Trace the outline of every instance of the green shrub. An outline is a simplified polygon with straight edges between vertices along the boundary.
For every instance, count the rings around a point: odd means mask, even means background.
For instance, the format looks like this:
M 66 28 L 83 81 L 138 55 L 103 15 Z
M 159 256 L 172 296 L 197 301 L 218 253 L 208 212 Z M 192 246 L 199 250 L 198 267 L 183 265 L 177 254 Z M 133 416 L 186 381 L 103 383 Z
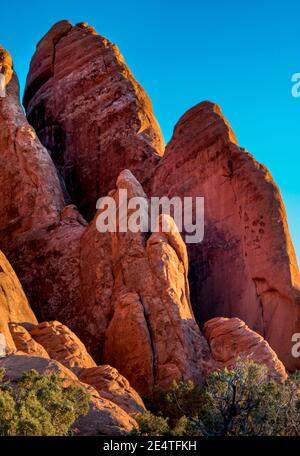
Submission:
M 58 374 L 53 374 L 49 376 L 40 374 L 34 370 L 26 371 L 13 387 L 3 382 L 3 369 L 0 373 L 0 435 L 9 436 L 33 436 L 37 435 L 44 436 L 64 435 L 68 434 L 72 425 L 78 416 L 87 414 L 89 406 L 89 396 L 83 388 L 77 385 L 63 386 L 63 381 Z
M 300 384 L 300 373 L 293 375 L 282 384 L 277 383 L 269 378 L 267 368 L 252 361 L 239 359 L 233 369 L 224 369 L 213 372 L 208 378 L 205 386 L 200 389 L 191 382 L 174 383 L 168 391 L 155 390 L 153 397 L 153 402 L 150 407 L 152 413 L 147 412 L 138 419 L 139 424 L 142 423 L 140 430 L 141 435 L 146 430 L 147 435 L 160 435 L 159 424 L 155 417 L 163 418 L 169 429 L 163 428 L 164 434 L 175 435 L 188 435 L 192 436 L 201 435 L 213 436 L 258 435 L 300 435 L 300 402 L 299 398 Z
M 160 416 L 155 415 L 149 411 L 145 411 L 145 412 L 137 417 L 136 418 L 139 426 L 139 430 L 133 430 L 132 433 L 134 435 L 139 434 L 137 435 L 152 436 L 162 436 L 170 434 L 169 426 L 167 420 Z

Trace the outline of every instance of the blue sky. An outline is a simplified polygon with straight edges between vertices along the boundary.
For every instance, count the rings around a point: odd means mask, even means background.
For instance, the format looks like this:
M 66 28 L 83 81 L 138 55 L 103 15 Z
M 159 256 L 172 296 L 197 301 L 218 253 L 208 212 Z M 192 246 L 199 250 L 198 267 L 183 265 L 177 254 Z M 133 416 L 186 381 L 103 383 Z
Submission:
M 47 2 L 33 1 L 16 4 L 5 3 L 1 5 L 0 43 L 10 50 L 23 89 L 30 60 L 37 42 L 48 29 L 58 20 L 67 19 L 74 23 L 84 21 L 94 25 L 98 32 L 117 44 L 136 77 L 149 93 L 166 141 L 170 138 L 174 125 L 187 109 L 199 102 L 208 99 L 219 104 L 232 126 L 241 145 L 247 149 L 260 161 L 268 166 L 281 190 L 288 213 L 290 228 L 299 259 L 300 255 L 300 185 L 299 181 L 300 123 L 300 98 L 291 97 L 291 75 L 300 71 L 299 44 L 300 16 L 300 1 L 281 1 L 185 0 L 150 0 L 146 2 L 134 0 L 116 0 L 109 2 L 86 0 L 82 2 L 78 1 L 54 0 Z

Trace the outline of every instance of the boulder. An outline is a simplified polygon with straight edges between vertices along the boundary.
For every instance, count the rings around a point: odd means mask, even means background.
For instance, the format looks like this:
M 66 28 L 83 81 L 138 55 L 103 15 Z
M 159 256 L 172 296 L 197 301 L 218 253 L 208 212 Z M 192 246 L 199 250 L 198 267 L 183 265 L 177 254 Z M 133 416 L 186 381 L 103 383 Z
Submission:
M 39 344 L 42 345 L 49 355 L 51 359 L 58 361 L 62 364 L 70 369 L 87 368 L 91 368 L 96 367 L 96 363 L 89 354 L 80 339 L 66 326 L 57 321 L 50 322 L 45 322 L 41 323 L 36 326 L 29 329 L 30 334 L 35 341 Z
M 281 383 L 287 379 L 287 373 L 283 364 L 278 358 L 276 354 L 265 340 L 261 336 L 250 329 L 244 322 L 237 318 L 219 318 L 212 319 L 205 323 L 203 330 L 209 344 L 212 356 L 218 364 L 218 368 L 233 368 L 238 358 L 250 359 L 259 364 L 265 365 L 268 369 L 270 377 Z
M 31 356 L 37 356 L 46 358 L 50 358 L 47 352 L 44 347 L 35 341 L 25 327 L 20 324 L 14 323 L 9 323 L 9 329 L 17 350 L 22 352 Z M 34 326 L 33 324 L 29 326 Z
M 103 365 L 97 367 L 81 369 L 77 372 L 79 380 L 94 387 L 99 392 L 100 396 L 116 404 L 126 412 L 131 415 L 135 415 L 144 411 L 145 409 L 144 403 L 139 395 L 130 385 L 127 379 L 121 375 L 119 373 L 116 369 L 108 365 Z

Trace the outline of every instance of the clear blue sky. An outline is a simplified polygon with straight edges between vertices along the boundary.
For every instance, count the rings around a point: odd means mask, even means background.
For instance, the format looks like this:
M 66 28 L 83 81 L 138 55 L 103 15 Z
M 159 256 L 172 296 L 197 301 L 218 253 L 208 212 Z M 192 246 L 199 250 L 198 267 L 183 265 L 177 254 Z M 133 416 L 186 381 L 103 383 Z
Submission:
M 68 19 L 73 22 L 86 21 L 95 26 L 98 32 L 117 44 L 136 77 L 150 95 L 166 141 L 170 138 L 174 125 L 185 111 L 196 103 L 208 99 L 219 104 L 233 127 L 241 146 L 245 147 L 260 161 L 268 166 L 281 189 L 288 213 L 290 228 L 299 259 L 300 255 L 300 184 L 299 180 L 300 150 L 300 98 L 291 97 L 291 75 L 300 71 L 299 43 L 300 19 L 300 1 L 255 0 L 251 1 L 215 0 L 151 0 L 147 1 L 127 0 L 99 1 L 55 0 L 47 2 L 33 0 L 29 2 L 4 2 L 1 7 L 0 41 L 12 54 L 17 71 L 23 88 L 31 56 L 38 41 L 53 24 L 62 19 Z

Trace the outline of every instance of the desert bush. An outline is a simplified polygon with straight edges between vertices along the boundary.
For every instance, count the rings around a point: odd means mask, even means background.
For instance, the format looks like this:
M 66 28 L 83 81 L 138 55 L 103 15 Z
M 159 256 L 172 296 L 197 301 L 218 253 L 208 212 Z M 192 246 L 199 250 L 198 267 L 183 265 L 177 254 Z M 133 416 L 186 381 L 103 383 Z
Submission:
M 3 381 L 4 375 L 3 369 L 0 373 L 0 435 L 5 436 L 33 436 L 37 435 L 42 436 L 67 435 L 70 431 L 72 425 L 78 416 L 87 414 L 89 406 L 89 396 L 83 388 L 77 385 L 63 386 L 63 381 L 58 374 L 53 374 L 49 376 L 40 374 L 34 370 L 29 371 L 24 373 L 20 379 L 13 386 Z
M 168 391 L 156 390 L 153 395 L 153 402 L 150 406 L 150 411 L 142 415 L 138 419 L 141 435 L 147 428 L 147 435 L 157 435 L 224 436 L 253 435 L 283 435 L 287 436 L 300 435 L 300 373 L 291 376 L 282 384 L 276 382 L 270 378 L 266 366 L 258 364 L 250 360 L 239 359 L 234 368 L 218 370 L 210 374 L 204 387 L 200 388 L 189 382 L 174 383 Z M 164 424 L 163 433 L 159 434 L 158 423 L 156 417 L 164 420 Z

